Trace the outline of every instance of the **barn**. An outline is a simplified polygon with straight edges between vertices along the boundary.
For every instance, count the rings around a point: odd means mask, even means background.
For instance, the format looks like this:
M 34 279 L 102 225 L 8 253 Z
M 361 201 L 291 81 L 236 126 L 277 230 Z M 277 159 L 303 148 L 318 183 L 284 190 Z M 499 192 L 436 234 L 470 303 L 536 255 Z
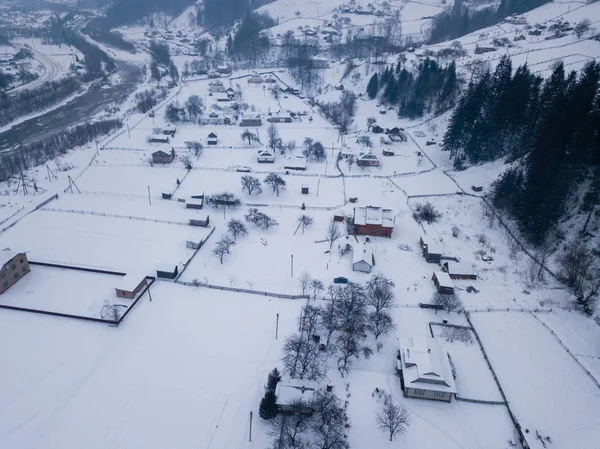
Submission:
M 156 268 L 157 274 L 157 278 L 162 279 L 169 279 L 173 280 L 177 277 L 178 273 L 178 266 L 174 264 L 159 264 Z
M 353 266 L 352 264 L 353 271 L 357 271 L 366 273 L 370 273 L 373 267 L 373 255 L 370 246 L 366 241 L 361 244 L 354 245 L 353 252 Z
M 207 144 L 210 145 L 217 145 L 218 141 L 218 137 L 216 133 L 212 132 L 208 135 L 207 142 Z
M 152 159 L 153 163 L 156 163 L 169 164 L 173 161 L 175 157 L 175 152 L 173 148 L 170 153 L 166 152 L 162 150 L 159 150 L 153 153 L 152 154 Z
M 389 209 L 384 209 L 380 207 L 366 206 L 368 207 L 356 207 L 354 210 L 354 217 L 353 221 L 355 234 L 360 235 L 367 235 L 385 237 L 391 237 L 394 227 L 394 218 L 393 211 Z
M 446 272 L 440 271 L 435 271 L 433 274 L 432 279 L 437 288 L 438 293 L 447 294 L 454 294 L 454 285 L 451 278 Z
M 133 299 L 142 291 L 147 284 L 147 279 L 145 274 L 135 272 L 131 272 L 123 276 L 115 288 L 116 296 L 120 298 Z
M 477 275 L 471 266 L 466 264 L 462 263 L 447 261 L 442 264 L 442 270 L 449 274 L 450 278 L 455 280 L 458 279 L 474 280 L 477 279 Z

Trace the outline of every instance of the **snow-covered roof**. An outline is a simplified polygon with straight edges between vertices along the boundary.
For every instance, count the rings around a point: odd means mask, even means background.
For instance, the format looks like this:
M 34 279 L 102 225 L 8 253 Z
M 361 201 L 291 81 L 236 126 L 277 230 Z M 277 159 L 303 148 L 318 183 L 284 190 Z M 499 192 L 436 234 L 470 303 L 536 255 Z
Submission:
M 210 132 L 212 133 L 208 134 L 208 138 L 217 138 L 217 134 L 213 133 L 215 132 Z
M 262 149 L 258 150 L 258 156 L 262 156 L 264 157 L 269 156 L 273 157 L 274 156 L 272 152 L 266 149 Z
M 393 211 L 390 209 L 384 209 L 380 207 L 366 206 L 368 207 L 356 207 L 354 210 L 354 224 L 359 225 L 365 225 L 369 224 L 392 228 L 394 227 L 394 220 Z
M 440 342 L 429 336 L 414 336 L 409 338 L 400 340 L 400 352 L 401 360 L 398 362 L 403 372 L 404 381 L 406 387 L 445 392 L 456 393 L 457 391 L 447 351 L 443 347 Z
M 174 273 L 177 267 L 175 264 L 170 264 L 160 263 L 162 264 L 157 264 L 156 267 L 157 271 L 163 272 Z
M 4 265 L 20 253 L 4 250 L 0 252 L 0 265 Z
M 195 198 L 189 197 L 191 198 L 186 199 L 186 204 L 201 206 L 203 205 L 203 198 Z
M 441 287 L 454 288 L 454 286 L 453 282 L 448 273 L 441 271 L 437 271 L 434 273 L 438 283 Z
M 289 404 L 296 400 L 301 400 L 305 403 L 310 403 L 314 398 L 315 392 L 318 388 L 316 382 L 297 380 L 292 380 L 288 381 L 281 381 L 278 383 L 276 388 L 277 404 L 284 405 Z
M 284 168 L 302 169 L 306 169 L 306 158 L 302 155 L 298 155 L 294 156 L 291 156 L 287 158 L 285 164 L 284 163 Z
M 476 273 L 471 266 L 464 263 L 450 262 L 445 262 L 444 264 L 447 268 L 447 273 L 455 275 L 472 275 Z
M 372 250 L 369 244 L 364 242 L 361 244 L 357 244 L 353 249 L 353 265 L 359 262 L 365 262 L 372 266 Z
M 369 152 L 364 153 L 360 153 L 358 159 L 361 160 L 378 160 L 377 156 L 373 153 L 369 151 Z
M 146 279 L 146 274 L 141 272 L 129 272 L 124 276 L 122 277 L 115 287 L 117 289 L 132 292 L 136 289 L 141 282 Z

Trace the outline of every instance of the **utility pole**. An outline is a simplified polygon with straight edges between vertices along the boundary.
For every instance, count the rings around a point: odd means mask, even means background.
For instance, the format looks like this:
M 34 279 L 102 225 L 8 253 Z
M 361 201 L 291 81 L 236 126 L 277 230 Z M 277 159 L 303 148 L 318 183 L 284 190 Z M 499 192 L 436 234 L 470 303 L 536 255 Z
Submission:
M 129 140 L 131 138 L 129 125 L 127 123 L 127 128 Z
M 150 188 L 148 184 L 148 196 L 149 204 L 151 207 L 151 201 Z
M 252 423 L 253 413 L 254 412 L 250 411 L 250 415 L 249 422 L 250 420 L 249 433 L 249 442 L 253 441 L 252 440 Z
M 276 335 L 275 337 L 277 341 L 278 338 L 278 334 L 279 318 L 279 313 L 277 313 L 276 316 Z
M 293 253 L 291 256 L 291 277 L 293 277 Z

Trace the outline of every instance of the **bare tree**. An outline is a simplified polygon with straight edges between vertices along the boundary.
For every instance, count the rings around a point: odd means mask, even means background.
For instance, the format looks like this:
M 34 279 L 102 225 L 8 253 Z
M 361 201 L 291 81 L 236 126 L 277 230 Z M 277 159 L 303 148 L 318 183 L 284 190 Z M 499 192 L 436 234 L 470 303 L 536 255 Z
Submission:
M 310 445 L 310 440 L 309 435 L 307 435 L 312 418 L 309 414 L 305 413 L 308 405 L 300 400 L 293 400 L 289 405 L 291 409 L 291 413 L 279 414 L 271 421 L 271 428 L 268 435 L 273 439 L 273 448 L 280 449 L 309 449 Z
M 324 449 L 348 449 L 349 445 L 347 439 L 348 417 L 345 409 L 341 402 L 334 394 L 317 391 L 314 400 L 311 405 L 314 411 L 312 426 L 318 447 Z
M 306 295 L 309 286 L 311 281 L 311 278 L 308 272 L 304 271 L 300 276 L 298 280 L 298 285 L 300 286 L 302 293 L 303 296 Z
M 228 253 L 227 249 L 222 245 L 217 242 L 217 243 L 211 252 L 219 259 L 222 265 L 225 257 Z
M 446 294 L 437 292 L 434 296 L 433 301 L 434 305 L 442 306 L 446 311 L 451 312 L 457 310 L 462 310 L 462 303 L 459 297 L 455 294 Z
M 329 242 L 329 249 L 331 250 L 334 243 L 337 240 L 342 236 L 342 232 L 335 221 L 332 221 L 329 225 L 326 232 L 326 236 L 325 237 L 327 242 Z
M 322 379 L 325 375 L 325 370 L 323 354 L 319 349 L 318 345 L 312 338 L 297 334 L 293 334 L 284 341 L 282 360 L 285 372 L 292 378 L 304 379 L 314 381 Z
M 574 31 L 578 39 L 582 39 L 580 38 L 590 29 L 591 23 L 590 19 L 586 18 L 577 23 L 574 28 Z
M 203 150 L 203 146 L 201 142 L 199 141 L 186 141 L 185 144 L 187 148 L 193 152 L 195 156 L 199 156 L 202 154 Z
M 279 144 L 280 140 L 279 135 L 277 128 L 277 127 L 274 123 L 270 123 L 267 129 L 268 143 L 268 147 L 272 150 L 274 151 Z
M 381 336 L 386 335 L 395 330 L 395 325 L 391 316 L 388 312 L 384 311 L 379 313 L 373 312 L 369 314 L 369 328 L 373 334 L 376 340 Z
M 235 241 L 239 235 L 246 235 L 247 233 L 247 229 L 244 223 L 241 221 L 237 219 L 231 219 L 228 223 L 228 230 L 232 235 Z
M 299 226 L 302 226 L 302 234 L 304 234 L 304 231 L 305 227 L 310 226 L 313 224 L 313 218 L 305 214 L 303 214 L 298 218 Z
M 322 291 L 324 290 L 324 286 L 321 280 L 313 279 L 310 284 L 310 287 L 313 293 L 313 299 L 316 299 L 317 294 Z
M 299 320 L 299 327 L 300 331 L 306 338 L 310 338 L 314 335 L 318 334 L 321 324 L 320 320 L 321 308 L 311 305 L 306 305 L 301 309 L 301 314 Z
M 253 133 L 247 129 L 245 129 L 241 135 L 241 138 L 244 140 L 248 140 L 248 145 L 252 145 L 252 142 L 255 142 L 259 140 L 257 136 Z
M 182 163 L 186 169 L 191 170 L 193 167 L 192 161 L 189 155 L 182 155 L 181 154 L 180 159 Z
M 380 313 L 393 307 L 395 303 L 394 292 L 395 285 L 393 281 L 381 274 L 375 274 L 365 285 L 365 289 L 367 304 L 373 307 L 376 313 Z
M 243 175 L 241 178 L 242 191 L 246 191 L 250 195 L 254 194 L 259 195 L 262 193 L 262 185 L 259 179 L 256 177 L 248 175 Z
M 185 107 L 187 111 L 188 115 L 188 119 L 191 121 L 195 121 L 198 116 L 202 114 L 204 107 L 204 103 L 201 97 L 195 94 L 188 97 L 185 103 Z
M 106 300 L 101 309 L 100 314 L 102 319 L 109 320 L 114 322 L 118 322 L 124 312 L 127 308 L 127 306 L 119 304 L 112 304 Z
M 397 436 L 402 435 L 406 433 L 410 424 L 410 412 L 405 407 L 394 404 L 391 395 L 386 393 L 384 397 L 383 408 L 376 414 L 376 421 L 379 428 L 389 436 L 390 442 Z
M 330 285 L 328 288 L 328 293 L 331 297 L 331 301 L 327 303 L 325 307 L 321 309 L 320 318 L 320 324 L 322 328 L 327 332 L 327 336 L 326 343 L 328 347 L 333 333 L 339 329 L 339 320 L 337 315 L 335 302 L 338 294 L 336 286 Z
M 280 191 L 285 189 L 286 184 L 285 180 L 275 173 L 271 173 L 264 178 L 264 183 L 271 186 L 274 192 L 279 196 Z
M 586 265 L 590 258 L 587 246 L 582 242 L 578 240 L 574 240 L 566 246 L 565 250 L 558 258 L 558 262 L 560 266 L 561 276 L 566 284 L 570 287 L 575 287 L 586 271 Z

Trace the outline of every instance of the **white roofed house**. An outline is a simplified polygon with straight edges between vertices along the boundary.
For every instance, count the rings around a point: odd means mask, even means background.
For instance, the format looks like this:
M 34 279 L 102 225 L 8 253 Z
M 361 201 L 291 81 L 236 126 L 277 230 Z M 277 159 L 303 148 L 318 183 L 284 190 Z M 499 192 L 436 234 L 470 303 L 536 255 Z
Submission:
M 281 412 L 291 412 L 312 413 L 313 409 L 311 405 L 315 398 L 315 394 L 318 388 L 317 384 L 311 381 L 290 379 L 292 380 L 282 380 L 277 384 L 275 393 L 277 398 L 276 405 Z M 296 406 L 301 403 L 302 407 L 298 410 Z
M 370 246 L 366 241 L 361 244 L 354 245 L 353 252 L 353 258 L 352 265 L 353 271 L 358 271 L 368 273 L 370 273 L 374 264 L 373 256 L 372 251 Z
M 212 92 L 225 92 L 226 90 L 225 86 L 224 85 L 221 81 L 214 81 L 209 84 L 209 91 Z
M 358 235 L 367 235 L 383 237 L 391 237 L 395 223 L 394 215 L 392 210 L 379 207 L 369 206 L 365 207 L 356 207 L 354 210 L 354 232 Z
M 257 162 L 262 163 L 273 163 L 275 160 L 275 156 L 273 152 L 267 149 L 262 149 L 258 150 L 257 158 Z
M 451 279 L 466 279 L 473 280 L 477 279 L 477 274 L 470 265 L 463 263 L 449 261 L 442 263 L 442 270 L 448 274 Z
M 380 162 L 376 155 L 371 151 L 366 152 L 361 152 L 356 160 L 356 164 L 361 167 L 373 166 L 378 167 L 380 166 Z
M 400 375 L 402 389 L 406 397 L 419 398 L 450 402 L 453 394 L 457 393 L 453 369 L 449 355 L 440 342 L 429 336 L 418 336 L 400 340 L 400 347 L 398 352 L 397 369 Z
M 454 285 L 451 278 L 446 272 L 442 271 L 435 271 L 433 274 L 432 279 L 436 286 L 439 293 L 444 294 L 454 294 Z

